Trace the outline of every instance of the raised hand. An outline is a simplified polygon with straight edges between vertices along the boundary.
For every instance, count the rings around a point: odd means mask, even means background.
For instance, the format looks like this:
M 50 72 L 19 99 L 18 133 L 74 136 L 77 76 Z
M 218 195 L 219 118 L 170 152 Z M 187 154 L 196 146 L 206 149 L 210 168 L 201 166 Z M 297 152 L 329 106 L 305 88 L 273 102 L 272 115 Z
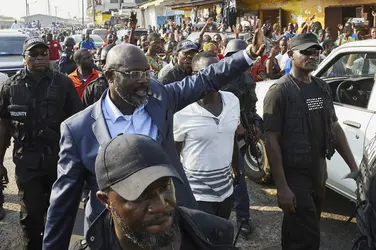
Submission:
M 252 40 L 252 44 L 247 47 L 246 51 L 249 56 L 253 59 L 255 60 L 258 56 L 263 56 L 265 51 L 266 45 L 265 37 L 264 36 L 260 30 L 261 29 L 256 29 Z

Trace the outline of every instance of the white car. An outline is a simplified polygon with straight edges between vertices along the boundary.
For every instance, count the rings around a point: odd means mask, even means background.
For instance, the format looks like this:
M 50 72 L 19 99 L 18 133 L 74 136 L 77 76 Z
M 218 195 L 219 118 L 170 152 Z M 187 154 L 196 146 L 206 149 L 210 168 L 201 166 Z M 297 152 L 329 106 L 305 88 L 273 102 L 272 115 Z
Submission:
M 331 87 L 337 118 L 345 133 L 351 149 L 359 166 L 362 159 L 364 148 L 376 134 L 376 92 L 373 88 L 375 87 L 376 59 L 376 40 L 366 40 L 364 41 L 354 42 L 345 44 L 334 50 L 319 66 L 317 70 L 312 73 L 313 76 L 319 77 L 327 82 Z M 342 195 L 354 201 L 356 200 L 356 184 L 354 180 L 346 179 L 342 178 L 350 171 L 347 165 L 337 152 L 331 160 L 327 161 L 328 169 L 328 175 L 327 186 Z M 260 116 L 263 116 L 263 100 L 269 88 L 276 80 L 271 81 L 258 82 L 256 86 L 256 93 L 258 98 L 257 107 L 257 111 Z M 247 164 L 249 168 L 251 164 Z

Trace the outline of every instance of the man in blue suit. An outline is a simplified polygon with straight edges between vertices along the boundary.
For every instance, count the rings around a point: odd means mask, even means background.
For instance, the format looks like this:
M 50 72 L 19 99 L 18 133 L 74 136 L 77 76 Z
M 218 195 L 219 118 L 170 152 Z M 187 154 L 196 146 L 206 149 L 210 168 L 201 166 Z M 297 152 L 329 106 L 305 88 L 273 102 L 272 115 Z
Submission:
M 142 51 L 133 45 L 127 44 L 117 45 L 108 53 L 107 62 L 104 71 L 109 84 L 109 89 L 103 95 L 101 100 L 66 120 L 61 124 L 60 157 L 58 164 L 58 179 L 53 185 L 45 230 L 43 249 L 60 250 L 67 250 L 69 243 L 83 186 L 86 181 L 91 191 L 90 198 L 85 209 L 86 220 L 84 232 L 104 208 L 94 195 L 98 190 L 95 174 L 95 161 L 99 148 L 121 133 L 128 133 L 143 134 L 151 137 L 161 144 L 171 159 L 184 184 L 174 181 L 178 205 L 196 209 L 196 203 L 181 164 L 174 144 L 173 131 L 173 116 L 175 112 L 198 100 L 207 94 L 218 90 L 236 76 L 249 68 L 254 58 L 263 53 L 266 45 L 258 45 L 255 38 L 255 42 L 246 49 L 204 70 L 194 76 L 186 78 L 179 82 L 163 85 L 150 77 L 150 67 Z

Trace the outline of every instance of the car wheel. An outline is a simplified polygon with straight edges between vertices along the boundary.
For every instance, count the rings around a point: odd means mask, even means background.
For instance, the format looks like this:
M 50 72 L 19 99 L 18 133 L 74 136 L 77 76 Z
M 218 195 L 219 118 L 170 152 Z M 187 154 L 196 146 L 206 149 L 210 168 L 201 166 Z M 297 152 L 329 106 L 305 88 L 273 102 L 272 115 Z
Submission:
M 248 178 L 258 183 L 265 184 L 271 182 L 271 177 L 270 168 L 267 155 L 266 150 L 265 142 L 261 139 L 257 143 L 256 148 L 252 148 L 251 146 L 247 144 L 243 146 L 242 151 L 244 153 L 245 167 L 245 172 Z M 258 163 L 261 164 L 259 169 Z M 257 161 L 256 154 L 258 157 L 258 162 Z

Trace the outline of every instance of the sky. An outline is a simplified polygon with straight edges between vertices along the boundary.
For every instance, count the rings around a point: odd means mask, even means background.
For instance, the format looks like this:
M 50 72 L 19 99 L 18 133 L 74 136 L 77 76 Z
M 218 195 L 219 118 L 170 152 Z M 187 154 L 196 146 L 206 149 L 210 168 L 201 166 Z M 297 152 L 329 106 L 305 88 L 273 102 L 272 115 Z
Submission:
M 69 18 L 69 13 L 71 18 L 76 17 L 80 17 L 81 7 L 81 0 L 50 0 L 50 5 L 51 15 L 55 15 L 55 5 L 57 8 L 57 16 L 65 18 Z M 0 0 L 0 15 L 8 16 L 12 17 L 19 18 L 26 15 L 26 9 L 25 4 L 26 0 Z M 48 0 L 27 0 L 29 3 L 30 15 L 37 14 L 48 14 L 48 3 L 47 5 Z M 85 7 L 86 9 L 86 0 L 84 0 Z

